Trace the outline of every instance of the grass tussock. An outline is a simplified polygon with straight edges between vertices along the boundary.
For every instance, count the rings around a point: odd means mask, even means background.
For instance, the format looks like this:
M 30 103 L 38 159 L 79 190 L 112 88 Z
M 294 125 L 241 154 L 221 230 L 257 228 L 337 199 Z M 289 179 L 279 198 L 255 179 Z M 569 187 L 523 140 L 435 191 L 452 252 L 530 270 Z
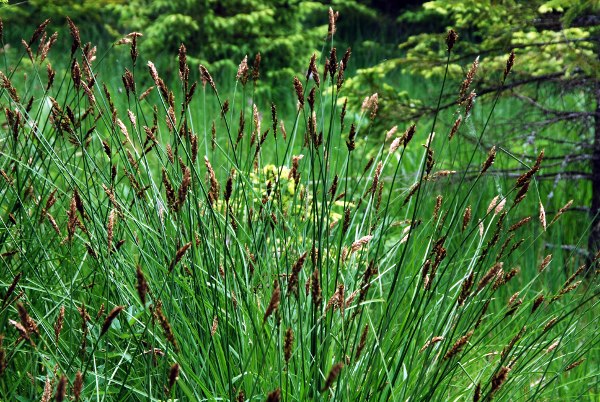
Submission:
M 253 94 L 260 81 L 260 52 L 250 67 L 246 55 L 239 65 L 234 92 L 224 95 L 206 67 L 189 68 L 184 44 L 177 56 L 178 80 L 167 84 L 151 60 L 144 63 L 136 47 L 144 35 L 134 32 L 121 41 L 131 47 L 128 64 L 116 79 L 98 74 L 102 61 L 93 45 L 84 43 L 74 22 L 68 19 L 72 45 L 67 64 L 60 69 L 52 35 L 45 41 L 47 21 L 38 27 L 15 60 L 4 59 L 0 97 L 4 112 L 0 142 L 0 249 L 2 302 L 0 312 L 0 394 L 8 398 L 91 400 L 97 396 L 113 400 L 214 400 L 451 400 L 563 399 L 588 396 L 598 392 L 598 260 L 562 267 L 536 252 L 536 238 L 546 231 L 560 231 L 560 217 L 571 205 L 552 213 L 541 206 L 535 176 L 543 166 L 544 152 L 515 182 L 494 177 L 494 164 L 510 156 L 495 147 L 483 151 L 480 146 L 494 108 L 482 125 L 470 118 L 476 95 L 471 85 L 480 62 L 476 58 L 462 82 L 452 125 L 440 129 L 438 118 L 377 134 L 378 93 L 371 95 L 355 111 L 344 96 L 344 73 L 352 55 L 349 49 L 338 62 L 334 39 L 337 12 L 329 11 L 329 47 L 307 61 L 306 72 L 290 78 L 291 108 L 256 104 Z M 476 131 L 476 143 L 461 142 L 461 159 L 456 147 L 464 128 Z M 515 62 L 512 52 L 498 78 L 505 85 Z M 446 40 L 449 61 L 458 34 L 450 30 Z M 438 97 L 453 91 L 444 79 Z

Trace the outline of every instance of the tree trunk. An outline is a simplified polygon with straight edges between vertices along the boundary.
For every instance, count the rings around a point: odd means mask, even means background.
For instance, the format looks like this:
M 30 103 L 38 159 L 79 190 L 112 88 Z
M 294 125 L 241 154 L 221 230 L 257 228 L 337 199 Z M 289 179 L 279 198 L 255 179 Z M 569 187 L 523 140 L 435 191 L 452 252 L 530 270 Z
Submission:
M 595 85 L 596 108 L 594 118 L 594 140 L 592 152 L 592 181 L 592 196 L 590 213 L 591 215 L 591 227 L 588 240 L 588 250 L 590 254 L 590 259 L 593 259 L 600 249 L 600 82 L 596 80 Z M 600 43 L 597 43 L 596 49 L 599 60 L 600 58 Z M 591 266 L 589 272 L 593 272 L 594 269 Z

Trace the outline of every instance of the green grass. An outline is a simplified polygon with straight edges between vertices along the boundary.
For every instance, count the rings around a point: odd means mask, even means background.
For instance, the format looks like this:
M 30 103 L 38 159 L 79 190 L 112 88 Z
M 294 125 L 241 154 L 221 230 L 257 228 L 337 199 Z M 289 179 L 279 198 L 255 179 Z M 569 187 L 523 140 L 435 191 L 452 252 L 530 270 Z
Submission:
M 270 102 L 256 101 L 261 128 L 257 133 L 251 101 L 261 82 L 235 83 L 221 93 L 220 84 L 203 86 L 195 69 L 189 79 L 200 81 L 191 102 L 182 110 L 186 81 L 169 82 L 165 97 L 157 87 L 143 100 L 137 99 L 152 81 L 142 57 L 124 66 L 134 73 L 137 93 L 127 96 L 117 71 L 101 57 L 91 63 L 77 49 L 74 58 L 98 73 L 93 88 L 95 103 L 76 85 L 69 67 L 58 70 L 54 85 L 46 92 L 45 64 L 20 55 L 4 61 L 5 80 L 0 96 L 7 111 L 0 140 L 0 167 L 5 177 L 0 188 L 0 244 L 3 299 L 0 310 L 1 355 L 0 400 L 41 400 L 46 383 L 53 397 L 63 380 L 69 397 L 77 375 L 83 379 L 81 400 L 264 400 L 270 394 L 283 400 L 471 400 L 479 386 L 482 400 L 593 400 L 598 397 L 598 295 L 597 262 L 570 282 L 579 286 L 551 301 L 584 260 L 577 254 L 558 248 L 552 251 L 552 262 L 540 273 L 537 268 L 548 253 L 543 244 L 584 243 L 585 231 L 568 212 L 544 231 L 538 218 L 540 199 L 545 201 L 548 224 L 568 199 L 544 200 L 549 186 L 532 178 L 526 198 L 516 205 L 516 180 L 500 173 L 516 161 L 499 150 L 493 166 L 482 175 L 481 166 L 494 139 L 487 123 L 495 119 L 493 107 L 475 110 L 451 141 L 446 137 L 453 115 L 444 113 L 418 124 L 414 138 L 390 153 L 391 139 L 384 142 L 369 109 L 350 104 L 342 129 L 340 116 L 345 87 L 323 77 L 319 88 L 302 76 L 304 108 L 297 110 L 291 77 L 287 105 L 277 104 L 278 121 L 285 121 L 286 138 L 278 124 L 275 137 Z M 504 265 L 486 286 L 480 281 L 497 262 Z M 351 124 L 356 126 L 356 149 L 347 146 Z M 534 219 L 512 233 L 508 228 L 528 215 Z M 445 82 L 437 89 L 442 97 L 456 88 Z M 315 88 L 314 129 L 308 94 Z M 518 265 L 520 271 L 505 284 L 501 278 Z M 546 300 L 532 313 L 533 301 L 542 293 Z M 57 336 L 56 322 L 64 307 L 64 324 Z M 463 227 L 465 207 L 471 206 L 472 218 Z M 291 178 L 294 158 L 299 154 L 296 179 Z M 505 207 L 488 208 L 496 195 Z M 238 141 L 240 111 L 246 121 Z M 230 112 L 219 116 L 226 97 Z M 434 336 L 444 338 L 421 351 Z M 10 96 L 10 86 L 15 85 L 19 100 Z M 214 143 L 210 137 L 213 120 L 217 131 Z M 457 171 L 447 177 L 439 174 L 440 169 Z M 529 169 L 535 162 L 516 158 Z M 434 211 L 438 194 L 443 198 L 439 209 Z M 431 131 L 438 134 L 423 148 Z

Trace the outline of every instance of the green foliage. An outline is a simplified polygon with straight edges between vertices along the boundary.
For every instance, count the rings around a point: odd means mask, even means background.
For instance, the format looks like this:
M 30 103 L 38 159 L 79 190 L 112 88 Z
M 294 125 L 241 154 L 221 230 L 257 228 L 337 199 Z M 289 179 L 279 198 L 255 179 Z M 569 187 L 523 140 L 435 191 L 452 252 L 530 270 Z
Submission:
M 81 30 L 88 37 L 98 38 L 106 34 L 104 27 L 115 22 L 108 9 L 124 1 L 122 0 L 82 0 L 78 1 L 60 0 L 36 0 L 20 1 L 10 0 L 2 9 L 2 17 L 5 22 L 6 35 L 14 42 L 18 42 L 22 37 L 27 39 L 33 30 L 46 19 L 52 20 L 50 26 L 55 29 L 64 28 L 65 24 L 65 18 L 68 16 L 79 24 Z M 65 28 L 63 33 L 69 32 Z
M 243 0 L 215 1 L 201 0 L 150 1 L 144 0 L 136 0 L 114 8 L 119 16 L 120 29 L 130 29 L 142 32 L 141 48 L 150 59 L 163 52 L 171 54 L 179 47 L 179 43 L 186 43 L 191 62 L 195 65 L 201 63 L 220 68 L 226 67 L 234 71 L 244 56 L 248 54 L 251 62 L 254 54 L 260 52 L 267 79 L 279 73 L 283 68 L 290 67 L 300 70 L 299 60 L 306 60 L 315 49 L 318 40 L 326 36 L 326 27 L 309 28 L 302 23 L 315 12 L 323 13 L 324 7 L 320 2 L 291 2 L 287 0 L 280 0 L 267 2 Z
M 592 38 L 599 30 L 598 26 L 562 28 L 562 24 L 571 24 L 578 18 L 598 9 L 597 2 L 591 1 L 582 2 L 560 1 L 546 2 L 541 0 L 524 2 L 518 1 L 508 1 L 496 2 L 473 0 L 454 0 L 452 1 L 433 1 L 425 3 L 419 13 L 411 12 L 400 18 L 401 22 L 411 22 L 433 17 L 442 18 L 447 28 L 454 28 L 460 35 L 456 50 L 464 54 L 482 55 L 483 70 L 480 75 L 484 80 L 493 81 L 487 72 L 501 70 L 504 66 L 506 54 L 514 48 L 518 59 L 517 75 L 537 75 L 570 70 L 576 66 L 585 70 L 589 74 L 596 74 L 600 70 Z M 444 72 L 439 60 L 443 59 L 446 51 L 440 39 L 444 33 L 425 33 L 413 36 L 399 46 L 405 52 L 400 61 L 403 71 L 429 78 L 433 76 L 441 77 Z M 455 76 L 463 67 L 458 60 L 450 65 L 450 73 Z M 550 11 L 557 11 L 569 9 L 564 15 L 551 14 Z
M 264 81 L 236 81 L 229 92 L 205 70 L 189 69 L 187 57 L 163 54 L 156 72 L 146 69 L 143 55 L 115 63 L 80 47 L 50 84 L 47 63 L 38 55 L 0 58 L 0 99 L 5 113 L 0 116 L 0 359 L 0 397 L 7 400 L 182 400 L 284 400 L 289 401 L 492 400 L 581 400 L 598 396 L 600 260 L 578 269 L 584 261 L 575 250 L 560 248 L 564 240 L 583 236 L 568 206 L 563 184 L 543 213 L 542 157 L 513 178 L 496 173 L 519 157 L 483 148 L 496 104 L 481 122 L 480 111 L 464 114 L 465 133 L 452 139 L 438 133 L 435 123 L 390 132 L 385 142 L 376 136 L 377 120 L 393 108 L 378 108 L 377 96 L 341 111 L 342 96 L 361 89 L 340 79 L 341 65 L 319 83 L 300 74 L 290 109 L 254 98 Z M 387 65 L 360 72 L 386 96 L 406 100 L 408 95 L 380 82 L 393 72 Z M 454 90 L 444 79 L 435 90 L 438 102 Z M 70 53 L 67 48 L 54 47 L 49 58 Z M 165 82 L 161 78 L 170 67 L 177 78 Z M 193 29 L 204 30 L 200 21 L 185 19 Z M 122 90 L 121 75 L 129 73 L 132 81 Z M 192 91 L 190 85 L 203 79 L 208 83 Z M 156 86 L 141 98 L 150 78 Z M 557 244 L 551 256 L 543 241 Z M 322 51 L 317 64 L 322 66 L 329 51 Z M 262 9 L 267 24 L 276 16 Z M 164 13 L 178 19 L 191 13 Z M 560 101 L 578 103 L 577 95 Z M 525 142 L 520 150 L 537 145 Z

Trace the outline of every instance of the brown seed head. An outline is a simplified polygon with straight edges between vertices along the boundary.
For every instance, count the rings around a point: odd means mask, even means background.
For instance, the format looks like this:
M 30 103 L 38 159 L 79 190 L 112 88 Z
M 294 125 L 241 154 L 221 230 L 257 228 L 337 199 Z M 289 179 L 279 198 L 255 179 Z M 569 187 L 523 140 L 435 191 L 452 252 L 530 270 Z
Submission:
M 369 192 L 373 195 L 375 195 L 375 192 L 379 183 L 380 178 L 382 169 L 382 161 L 379 161 L 375 169 L 375 170 L 372 183 Z
M 351 248 L 351 253 L 353 253 L 361 249 L 365 245 L 369 243 L 373 237 L 372 235 L 367 235 L 358 239 L 352 243 Z
M 488 155 L 485 162 L 484 162 L 482 166 L 481 173 L 479 174 L 484 174 L 494 162 L 496 155 L 496 148 L 497 147 L 493 146 L 488 153 Z
M 71 55 L 73 55 L 77 49 L 81 47 L 81 43 L 80 34 L 79 30 L 72 20 L 68 17 L 67 16 L 67 20 L 69 27 L 70 33 L 73 39 L 71 51 Z
M 111 325 L 114 320 L 125 307 L 126 306 L 116 306 L 110 311 L 105 320 L 102 326 L 100 336 L 104 335 L 107 332 Z
M 322 389 L 321 392 L 323 392 L 327 390 L 333 385 L 341 371 L 344 365 L 342 362 L 337 362 L 339 363 L 334 364 L 330 370 L 326 379 L 325 384 Z
M 345 71 L 347 67 L 351 53 L 351 48 L 349 47 L 344 54 L 340 63 L 340 67 L 339 65 L 340 70 Z
M 315 99 L 316 87 L 311 88 L 311 89 L 307 98 L 307 101 L 309 105 L 311 112 L 315 111 L 314 110 L 315 103 Z
M 498 275 L 503 266 L 503 262 L 498 262 L 492 266 L 486 273 L 478 283 L 478 287 L 476 291 L 477 292 L 481 291 L 487 284 L 489 284 L 492 279 Z
M 154 308 L 152 309 L 153 315 L 159 322 L 164 334 L 167 339 L 171 344 L 175 350 L 179 349 L 170 324 L 167 319 L 162 310 L 162 301 L 158 300 Z
M 130 54 L 132 61 L 133 65 L 135 66 L 137 58 L 139 54 L 137 46 L 137 38 L 143 36 L 141 33 L 137 32 L 133 32 L 127 35 L 127 39 L 130 39 L 131 43 Z
M 31 317 L 28 313 L 27 310 L 21 302 L 17 303 L 17 308 L 19 315 L 20 321 L 22 325 L 26 330 L 30 334 L 36 333 L 34 334 L 40 335 L 37 324 Z
M 208 198 L 211 205 L 215 206 L 219 196 L 220 186 L 216 178 L 215 172 L 207 156 L 205 156 L 205 165 L 207 169 L 207 173 L 210 186 L 208 194 Z
M 559 345 L 560 341 L 561 340 L 557 340 L 546 349 L 545 353 L 549 353 L 553 351 Z
M 146 302 L 146 296 L 148 292 L 148 285 L 140 266 L 138 265 L 136 269 L 137 284 L 136 287 L 137 287 L 138 295 L 143 305 L 145 306 Z
M 291 328 L 288 328 L 285 335 L 284 340 L 284 359 L 286 363 L 288 363 L 291 357 L 292 351 L 293 346 L 294 336 L 293 332 Z
M 22 276 L 22 272 L 19 272 L 13 279 L 13 280 L 7 290 L 3 298 L 1 306 L 4 307 L 9 300 L 20 280 Z
M 129 97 L 130 93 L 135 95 L 135 91 L 136 91 L 134 78 L 132 73 L 126 68 L 124 73 L 122 77 L 122 79 L 124 86 L 125 87 L 127 96 Z
M 412 185 L 411 187 L 408 194 L 405 199 L 404 198 L 403 205 L 409 204 L 408 203 L 412 197 L 418 190 L 420 187 L 421 183 L 420 181 Z
M 512 315 L 516 312 L 523 302 L 523 299 L 518 299 L 520 292 L 515 292 L 509 299 L 507 306 L 507 310 L 505 314 L 505 318 Z
M 317 307 L 321 306 L 322 298 L 322 292 L 320 282 L 320 275 L 317 267 L 314 271 L 311 277 L 311 292 L 313 304 Z
M 63 328 L 64 321 L 65 307 L 63 306 L 62 305 L 59 311 L 59 314 L 56 321 L 54 326 L 55 336 L 55 341 L 57 345 L 59 340 L 60 334 Z
M 64 401 L 66 393 L 67 383 L 67 377 L 64 375 L 62 375 L 58 382 L 56 390 L 55 397 L 56 402 L 60 402 Z
M 330 67 L 329 68 L 330 62 L 329 58 L 328 57 L 325 61 L 325 63 L 323 73 L 323 78 L 326 82 L 329 73 Z
M 452 347 L 444 356 L 444 360 L 450 359 L 451 358 L 460 352 L 473 334 L 473 330 L 471 330 L 465 335 L 461 337 L 456 341 Z
M 113 208 L 110 212 L 108 217 L 107 230 L 107 240 L 108 254 L 112 253 L 112 244 L 114 233 L 114 227 L 116 220 L 116 210 Z
M 304 100 L 303 87 L 301 83 L 297 77 L 294 77 L 294 81 L 293 82 L 298 101 L 299 107 L 301 109 L 303 108 L 304 104 Z
M 364 328 L 361 335 L 359 343 L 356 350 L 356 354 L 355 354 L 357 361 L 360 357 L 363 350 L 365 346 L 369 328 L 368 323 Z
M 447 47 L 447 51 L 450 52 L 454 46 L 458 38 L 458 34 L 452 29 L 450 29 L 447 34 L 446 41 Z
M 191 246 L 193 242 L 188 242 L 180 248 L 178 249 L 174 258 L 171 263 L 169 269 L 170 273 L 173 269 L 181 260 Z
M 278 124 L 277 110 L 276 105 L 273 103 L 271 103 L 271 108 L 272 124 L 273 132 L 275 140 L 277 137 L 277 122 Z
M 332 8 L 330 7 L 328 12 L 329 16 L 328 32 L 327 37 L 331 37 L 335 34 L 336 30 L 336 22 L 339 17 L 339 12 L 334 12 Z
M 473 104 L 477 95 L 476 94 L 474 91 L 470 91 L 472 92 L 467 96 L 465 102 L 464 100 L 465 110 L 465 115 L 469 115 L 470 112 L 473 106 Z
M 450 140 L 454 137 L 458 130 L 462 121 L 462 116 L 458 116 L 458 117 L 455 121 L 448 136 L 449 141 Z
M 481 398 L 481 383 L 478 383 L 475 388 L 473 396 L 473 402 L 479 402 Z
M 47 65 L 47 73 L 48 81 L 46 87 L 46 91 L 47 91 L 52 87 L 54 80 L 56 72 L 52 68 L 51 64 L 49 62 Z
M 167 393 L 170 393 L 176 381 L 178 380 L 180 367 L 178 363 L 174 363 L 170 368 L 169 373 L 168 385 L 167 389 Z
M 344 82 L 344 69 L 343 69 L 340 67 L 338 71 L 337 81 L 336 86 L 337 91 L 339 92 Z M 341 61 L 340 64 L 341 66 Z
M 569 277 L 563 285 L 563 289 L 568 287 L 574 280 L 577 276 L 583 272 L 587 268 L 587 264 L 583 264 Z
M 278 387 L 277 389 L 268 394 L 266 401 L 267 402 L 280 402 L 281 398 L 281 391 Z
M 558 319 L 555 317 L 554 317 L 547 321 L 543 328 L 543 332 L 545 332 L 551 328 L 557 321 Z
M 212 77 L 204 65 L 201 64 L 199 67 L 199 71 L 200 71 L 203 82 L 207 82 L 211 87 L 216 94 L 217 91 L 216 86 Z
M 37 53 L 40 57 L 40 62 L 43 62 L 46 58 L 51 48 L 56 41 L 58 37 L 58 33 L 56 31 L 46 42 L 46 32 L 44 32 L 39 44 Z M 31 51 L 28 47 L 26 43 L 24 44 L 29 53 Z M 29 57 L 33 59 L 32 55 Z
M 550 223 L 551 226 L 565 211 L 566 211 L 570 208 L 573 203 L 573 200 L 569 200 L 564 206 L 560 208 Z
M 464 231 L 468 225 L 471 219 L 472 213 L 472 209 L 470 205 L 466 207 L 463 217 L 462 231 Z
M 281 293 L 279 285 L 277 281 L 275 281 L 274 285 L 274 289 L 269 303 L 265 312 L 265 314 L 263 320 L 263 324 L 266 322 L 270 315 L 271 315 L 277 310 L 279 306 Z
M 534 174 L 538 172 L 541 166 L 541 163 L 544 157 L 544 150 L 542 150 L 538 156 L 535 163 L 531 169 L 523 174 L 518 178 L 516 183 L 516 187 L 525 187 L 529 182 L 534 175 Z
M 543 294 L 539 294 L 541 295 L 537 296 L 533 303 L 532 308 L 532 313 L 535 312 L 544 301 L 544 296 Z
M 213 337 L 217 331 L 218 327 L 218 317 L 216 314 L 213 319 L 213 320 L 210 332 L 211 337 Z
M 569 371 L 575 368 L 584 362 L 585 358 L 583 358 L 567 366 L 564 371 Z
M 224 192 L 224 198 L 226 203 L 228 204 L 230 200 L 232 194 L 233 186 L 233 179 L 235 171 L 233 169 L 226 182 L 226 184 Z
M 178 54 L 179 66 L 179 74 L 180 78 L 183 82 L 187 84 L 189 77 L 189 68 L 187 65 L 187 51 L 185 45 L 181 43 Z
M 188 191 L 190 187 L 191 181 L 191 171 L 188 167 L 184 167 L 183 172 L 183 176 L 182 181 L 180 187 L 178 191 L 178 203 L 177 201 L 178 211 L 182 207 L 186 200 Z
M 426 342 L 423 347 L 419 350 L 419 353 L 421 353 L 430 346 L 435 344 L 436 343 L 443 341 L 445 338 L 441 336 L 435 336 Z
M 43 392 L 42 396 L 40 400 L 42 402 L 49 402 L 51 398 L 52 395 L 53 381 L 51 381 L 49 377 L 47 377 L 45 383 Z
M 51 19 L 47 19 L 39 25 L 34 32 L 29 42 L 25 44 L 29 47 L 30 47 L 41 38 L 44 33 L 45 35 L 45 30 Z
M 405 148 L 412 139 L 416 131 L 416 126 L 415 124 L 411 124 L 413 125 L 409 126 L 401 138 L 403 139 L 403 145 Z
M 73 385 L 73 397 L 75 401 L 79 401 L 83 387 L 83 376 L 81 372 L 77 371 Z
M 474 281 L 474 272 L 470 272 L 472 273 L 463 281 L 461 288 L 461 293 L 460 293 L 457 301 L 459 306 L 462 306 L 469 295 L 471 291 Z
M 548 266 L 552 259 L 552 254 L 548 254 L 543 260 L 538 269 L 538 272 L 541 272 Z
M 436 221 L 439 215 L 439 212 L 441 208 L 443 200 L 443 196 L 441 195 L 437 195 L 436 200 L 436 202 L 433 213 L 433 220 Z
M 236 81 L 241 81 L 241 82 L 244 87 L 247 82 L 249 73 L 249 69 L 247 61 L 249 56 L 245 55 L 243 59 L 240 63 L 236 74 Z
M 506 380 L 509 372 L 510 372 L 510 368 L 505 366 L 504 366 L 492 377 L 491 384 L 491 389 L 490 393 L 493 394 L 498 391 L 503 384 Z
M 570 285 L 566 286 L 563 287 L 558 294 L 551 299 L 551 302 L 558 300 L 560 298 L 567 293 L 568 293 L 576 289 L 583 282 L 580 280 Z
M 463 103 L 467 98 L 467 94 L 469 90 L 477 71 L 479 64 L 479 55 L 473 62 L 466 76 L 464 81 L 462 82 L 461 87 L 459 93 L 459 103 Z
M 336 49 L 335 47 L 331 49 L 330 54 L 328 66 L 329 70 L 329 73 L 332 81 L 332 83 L 337 69 L 337 54 Z
M 346 142 L 347 147 L 349 152 L 352 152 L 356 147 L 355 139 L 356 133 L 356 128 L 353 122 L 351 125 L 349 134 L 348 139 Z
M 525 217 L 516 223 L 511 226 L 508 231 L 508 232 L 512 232 L 516 230 L 521 227 L 527 223 L 531 220 L 531 217 Z
M 256 54 L 253 65 L 252 72 L 252 76 L 255 86 L 260 76 L 260 70 L 261 56 L 260 52 Z
M 511 50 L 511 53 L 510 53 L 506 63 L 506 66 L 504 71 L 504 75 L 503 79 L 506 80 L 506 78 L 511 71 L 514 65 L 515 57 L 515 55 L 514 50 Z
M 288 294 L 291 293 L 298 295 L 298 277 L 301 270 L 305 262 L 308 253 L 305 251 L 292 266 L 291 273 L 288 283 Z
M 514 336 L 511 340 L 508 345 L 504 347 L 501 353 L 501 355 L 502 359 L 506 359 L 506 358 L 518 340 L 521 339 L 527 328 L 526 326 L 523 326 L 517 335 Z

